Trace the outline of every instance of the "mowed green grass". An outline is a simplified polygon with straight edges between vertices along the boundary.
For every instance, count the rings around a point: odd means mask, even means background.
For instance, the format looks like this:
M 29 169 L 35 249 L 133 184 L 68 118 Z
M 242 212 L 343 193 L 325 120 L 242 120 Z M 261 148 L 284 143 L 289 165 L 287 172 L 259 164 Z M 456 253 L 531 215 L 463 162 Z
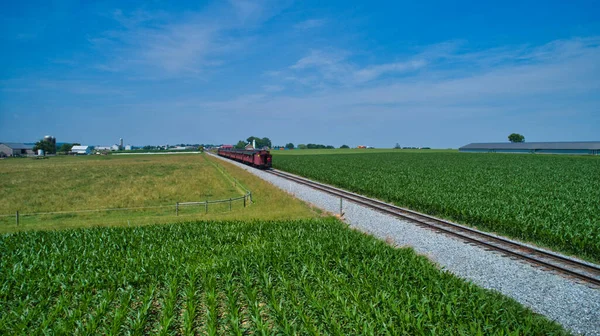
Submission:
M 0 233 L 18 230 L 67 228 L 87 226 L 134 225 L 170 222 L 193 219 L 235 219 L 254 218 L 269 219 L 314 217 L 315 213 L 306 205 L 272 186 L 234 166 L 225 164 L 203 154 L 183 155 L 134 155 L 71 157 L 53 157 L 47 160 L 15 159 L 0 160 L 0 214 L 10 216 L 0 217 Z M 231 212 L 228 203 L 210 204 L 208 214 L 203 206 L 193 206 L 181 207 L 176 217 L 175 203 L 211 200 L 221 200 L 243 196 L 245 191 L 240 188 L 240 182 L 253 192 L 253 203 L 245 208 L 243 200 L 232 202 Z M 132 210 L 75 213 L 79 210 L 132 208 Z M 61 212 L 51 214 L 28 216 L 28 213 Z M 19 225 L 16 224 L 15 211 L 20 213 Z M 238 178 L 237 184 L 232 178 Z
M 362 233 L 348 229 L 345 224 L 331 218 L 309 220 L 240 222 L 236 221 L 196 222 L 128 228 L 103 228 L 17 233 L 0 235 L 0 335 L 49 334 L 115 335 L 122 334 L 295 335 L 303 334 L 372 335 L 423 334 L 460 335 L 558 335 L 566 333 L 561 327 L 496 292 L 485 290 L 438 269 L 424 257 L 416 255 L 411 249 L 397 249 Z
M 398 205 L 460 222 L 585 258 L 600 263 L 600 157 L 555 155 L 477 154 L 450 152 L 412 152 L 403 150 L 392 153 L 375 153 L 360 155 L 275 155 L 273 162 L 274 167 L 394 203 Z
M 0 161 L 0 172 L 3 176 L 0 206 L 0 213 L 11 213 L 18 210 L 22 212 L 36 212 L 147 206 L 171 204 L 178 202 L 226 198 L 240 193 L 230 184 L 202 157 L 197 155 L 171 155 L 91 156 L 83 157 L 63 156 L 55 157 L 45 160 L 17 159 Z

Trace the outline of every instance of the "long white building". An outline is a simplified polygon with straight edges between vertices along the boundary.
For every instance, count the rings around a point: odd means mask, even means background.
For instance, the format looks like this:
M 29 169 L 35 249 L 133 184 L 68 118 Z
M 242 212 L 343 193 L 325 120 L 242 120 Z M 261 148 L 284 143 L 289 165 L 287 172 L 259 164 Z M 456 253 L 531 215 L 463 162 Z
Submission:
M 85 146 L 80 145 L 76 146 L 73 146 L 71 150 L 72 153 L 78 155 L 89 155 L 92 153 L 92 149 L 91 146 Z

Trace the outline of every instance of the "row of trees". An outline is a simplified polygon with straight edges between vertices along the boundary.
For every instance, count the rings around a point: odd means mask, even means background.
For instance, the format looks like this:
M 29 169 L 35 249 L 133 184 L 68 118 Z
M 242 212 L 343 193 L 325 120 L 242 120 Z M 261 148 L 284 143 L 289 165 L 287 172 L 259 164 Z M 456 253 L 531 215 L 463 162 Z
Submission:
M 237 144 L 235 146 L 236 149 L 244 149 L 247 144 L 251 144 L 255 141 L 256 148 L 261 148 L 266 147 L 270 148 L 272 145 L 272 143 L 270 139 L 266 137 L 260 138 L 254 136 L 250 136 L 245 142 L 243 140 L 239 140 Z
M 334 149 L 335 147 L 330 145 L 314 144 L 310 143 L 305 145 L 303 144 L 299 144 L 298 147 L 300 149 Z
M 272 143 L 270 139 L 266 137 L 261 138 L 253 136 L 250 137 L 245 140 L 247 141 L 239 140 L 234 147 L 237 149 L 243 149 L 248 144 L 252 144 L 254 140 L 257 148 L 261 148 L 265 147 L 272 148 Z M 296 149 L 294 148 L 303 149 L 334 149 L 335 147 L 330 145 L 316 144 L 311 143 L 305 144 L 298 144 L 297 147 L 292 143 L 287 143 L 284 148 L 291 149 Z M 339 148 L 350 148 L 349 146 L 344 144 Z
M 256 148 L 260 148 L 267 147 L 271 148 L 272 144 L 270 139 L 266 137 L 262 138 L 252 136 L 246 139 L 245 143 L 242 139 L 234 146 L 238 149 L 243 149 L 246 145 L 255 141 L 256 145 Z M 308 143 L 310 144 L 299 144 L 297 147 L 299 149 L 334 149 L 335 147 L 330 145 L 316 144 Z M 524 142 L 525 138 L 522 134 L 513 133 L 508 136 L 509 141 L 513 142 Z M 284 148 L 291 149 L 297 148 L 293 143 L 287 143 Z M 349 148 L 349 146 L 344 144 L 339 148 Z M 395 149 L 396 148 L 403 148 L 397 143 Z
M 57 148 L 56 144 L 51 141 L 45 140 L 47 139 L 43 139 L 35 143 L 33 147 L 33 151 L 36 152 L 41 149 L 47 154 L 52 154 L 61 153 L 68 154 L 74 146 L 79 146 L 79 143 L 65 143 L 61 145 Z
M 335 147 L 330 145 L 314 144 L 300 144 L 296 147 L 299 149 L 334 149 Z M 293 143 L 289 143 L 285 145 L 285 148 L 290 149 L 294 149 L 295 145 Z M 349 146 L 345 145 L 343 145 L 339 147 L 342 148 L 349 148 Z
M 42 139 L 34 144 L 33 150 L 36 152 L 41 149 L 47 154 L 51 154 L 62 153 L 67 154 L 71 151 L 72 147 L 80 145 L 79 143 L 64 143 L 60 145 L 62 146 L 58 147 L 53 143 L 44 139 Z

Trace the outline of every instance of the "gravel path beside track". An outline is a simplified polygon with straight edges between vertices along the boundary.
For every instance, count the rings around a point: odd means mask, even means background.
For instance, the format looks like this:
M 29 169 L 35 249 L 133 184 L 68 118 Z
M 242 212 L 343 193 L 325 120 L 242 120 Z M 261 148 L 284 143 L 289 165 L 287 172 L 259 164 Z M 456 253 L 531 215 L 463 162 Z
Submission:
M 394 218 L 352 203 L 343 201 L 344 220 L 352 227 L 387 241 L 392 241 L 399 246 L 410 246 L 418 253 L 424 255 L 444 269 L 485 288 L 496 290 L 514 299 L 535 311 L 556 321 L 575 333 L 590 335 L 600 335 L 600 291 L 533 267 L 529 265 L 471 245 L 417 226 L 409 222 Z M 332 213 L 338 213 L 340 204 L 339 198 L 252 168 L 239 163 L 226 160 L 245 169 L 303 200 Z

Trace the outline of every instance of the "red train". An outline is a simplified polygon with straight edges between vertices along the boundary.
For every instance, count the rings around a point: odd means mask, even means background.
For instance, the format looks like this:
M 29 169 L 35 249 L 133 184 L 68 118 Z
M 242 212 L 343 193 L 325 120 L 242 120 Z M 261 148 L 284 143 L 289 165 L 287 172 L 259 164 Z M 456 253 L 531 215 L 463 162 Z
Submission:
M 268 169 L 272 167 L 272 156 L 268 150 L 241 150 L 226 146 L 224 146 L 218 149 L 218 155 L 224 157 L 247 164 L 255 167 L 261 169 Z

